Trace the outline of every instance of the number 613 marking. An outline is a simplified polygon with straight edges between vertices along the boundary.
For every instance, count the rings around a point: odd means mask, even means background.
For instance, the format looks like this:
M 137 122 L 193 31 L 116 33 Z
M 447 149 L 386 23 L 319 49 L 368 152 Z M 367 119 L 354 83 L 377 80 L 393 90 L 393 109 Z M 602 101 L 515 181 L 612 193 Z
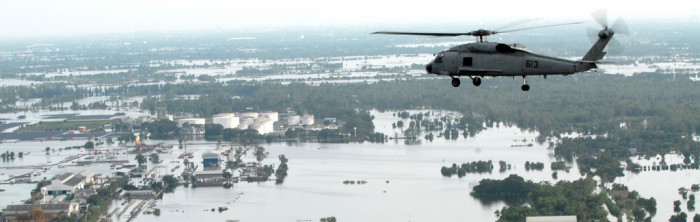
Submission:
M 525 63 L 526 68 L 538 68 L 538 61 L 536 60 L 526 60 L 526 65 Z

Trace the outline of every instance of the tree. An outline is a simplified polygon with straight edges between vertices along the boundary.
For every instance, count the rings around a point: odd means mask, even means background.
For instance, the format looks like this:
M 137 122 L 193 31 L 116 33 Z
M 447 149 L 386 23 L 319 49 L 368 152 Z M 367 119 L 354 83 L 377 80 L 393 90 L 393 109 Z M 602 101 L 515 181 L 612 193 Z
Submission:
M 18 158 L 23 158 L 23 152 L 19 152 L 18 154 Z
M 173 175 L 165 175 L 162 180 L 165 192 L 171 192 L 177 187 L 178 181 Z
M 135 159 L 137 162 L 139 166 L 139 167 L 144 163 L 146 163 L 147 159 L 144 155 L 140 154 L 138 154 L 135 158 Z
M 222 175 L 224 179 L 225 179 L 227 183 L 230 183 L 231 180 L 233 175 L 231 175 L 233 174 L 227 171 L 228 170 L 223 170 L 223 174 Z
M 269 153 L 265 151 L 265 148 L 261 146 L 255 146 L 254 151 L 254 155 L 259 164 L 260 165 L 263 160 L 268 157 Z
M 84 148 L 87 149 L 94 149 L 95 147 L 95 143 L 92 141 L 88 141 L 84 144 Z
M 276 180 L 276 184 L 282 184 L 287 175 L 288 166 L 287 165 L 288 159 L 283 155 L 279 155 L 278 157 L 280 161 L 280 164 L 275 172 Z
M 174 138 L 179 131 L 176 123 L 168 119 L 162 119 L 157 121 L 153 122 L 148 125 L 147 129 L 150 134 L 150 139 L 170 139 Z M 141 137 L 143 141 L 146 137 Z
M 681 206 L 681 201 L 679 200 L 677 200 L 673 202 L 674 206 L 673 210 L 677 213 L 681 211 L 680 204 Z
M 152 163 L 158 163 L 160 162 L 159 155 L 156 153 L 152 153 L 151 155 L 150 153 L 149 159 L 150 159 Z
M 684 212 L 679 213 L 681 214 L 672 215 L 670 219 L 668 220 L 671 222 L 686 222 L 687 220 L 687 214 Z
M 238 163 L 236 161 L 232 161 L 228 160 L 230 161 L 226 161 L 225 166 L 226 169 L 230 169 L 234 170 L 238 167 Z
M 700 214 L 695 214 L 693 218 L 693 222 L 700 222 Z
M 331 216 L 333 217 L 329 217 L 321 218 L 320 221 L 323 222 L 335 222 L 337 221 L 335 217 Z

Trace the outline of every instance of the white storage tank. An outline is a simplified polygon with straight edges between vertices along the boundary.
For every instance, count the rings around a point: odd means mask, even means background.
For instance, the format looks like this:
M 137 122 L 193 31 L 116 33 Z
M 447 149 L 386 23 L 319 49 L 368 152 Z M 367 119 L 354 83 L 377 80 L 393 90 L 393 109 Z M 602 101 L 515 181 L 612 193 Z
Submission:
M 289 116 L 287 120 L 288 124 L 288 125 L 292 126 L 299 125 L 301 121 L 300 120 L 300 116 L 296 115 L 291 115 L 293 116 Z
M 253 130 L 254 129 L 257 130 L 259 134 L 263 135 L 268 134 L 273 132 L 273 126 L 272 121 L 267 121 L 263 122 L 257 122 L 251 126 Z
M 240 121 L 237 127 L 239 129 L 248 129 L 253 123 L 254 125 L 254 119 L 252 118 L 245 118 L 241 117 L 240 120 Z
M 182 119 L 179 119 L 177 122 L 179 126 L 181 126 L 186 123 L 187 123 L 190 125 L 204 125 L 205 123 L 205 119 L 203 118 L 186 118 Z
M 314 115 L 307 115 L 309 114 L 302 116 L 301 119 L 301 124 L 304 125 L 313 125 L 314 123 Z
M 213 116 L 213 123 L 222 125 L 224 129 L 236 128 L 239 124 L 239 118 L 234 115 L 236 114 L 230 113 L 220 113 L 222 114 L 217 114 Z

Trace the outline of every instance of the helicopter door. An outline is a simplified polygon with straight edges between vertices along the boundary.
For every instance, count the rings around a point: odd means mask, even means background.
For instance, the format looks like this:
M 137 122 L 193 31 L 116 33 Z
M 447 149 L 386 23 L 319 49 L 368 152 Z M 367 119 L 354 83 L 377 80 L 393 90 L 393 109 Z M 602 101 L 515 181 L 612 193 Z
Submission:
M 445 69 L 450 73 L 453 74 L 457 74 L 460 66 L 462 64 L 458 64 L 458 53 L 456 52 L 451 52 L 447 51 L 449 52 L 445 52 L 443 60 Z

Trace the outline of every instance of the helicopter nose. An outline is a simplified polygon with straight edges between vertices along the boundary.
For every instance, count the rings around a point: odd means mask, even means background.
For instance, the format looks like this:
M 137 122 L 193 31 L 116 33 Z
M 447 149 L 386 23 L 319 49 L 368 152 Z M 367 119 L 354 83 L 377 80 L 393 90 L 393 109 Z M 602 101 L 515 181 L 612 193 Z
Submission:
M 432 70 L 433 66 L 432 62 L 427 65 L 426 66 L 426 70 L 428 74 L 432 74 Z

